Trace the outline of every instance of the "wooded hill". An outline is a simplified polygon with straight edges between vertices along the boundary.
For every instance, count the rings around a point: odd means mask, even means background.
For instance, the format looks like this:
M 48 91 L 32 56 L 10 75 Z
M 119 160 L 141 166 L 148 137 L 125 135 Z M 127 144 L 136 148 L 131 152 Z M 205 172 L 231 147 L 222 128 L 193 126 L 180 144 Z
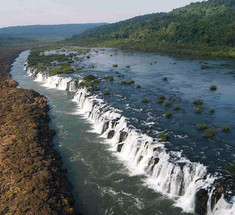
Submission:
M 235 0 L 209 0 L 192 4 L 184 7 L 176 9 L 168 13 L 159 13 L 136 17 L 128 20 L 115 23 L 94 28 L 86 31 L 80 35 L 75 35 L 71 41 L 71 42 L 86 41 L 89 43 L 100 42 L 116 46 L 124 44 L 130 48 L 150 49 L 148 47 L 156 48 L 156 50 L 163 48 L 163 47 L 177 49 L 177 48 L 186 50 L 189 49 L 194 52 L 207 52 L 216 55 L 235 57 L 235 52 L 234 48 L 235 44 Z
M 0 31 L 0 35 L 21 36 L 34 36 L 59 37 L 70 37 L 75 34 L 79 34 L 83 32 L 88 29 L 106 24 L 104 23 L 91 23 L 87 24 L 72 24 L 52 25 L 40 25 L 20 26 L 1 28 Z

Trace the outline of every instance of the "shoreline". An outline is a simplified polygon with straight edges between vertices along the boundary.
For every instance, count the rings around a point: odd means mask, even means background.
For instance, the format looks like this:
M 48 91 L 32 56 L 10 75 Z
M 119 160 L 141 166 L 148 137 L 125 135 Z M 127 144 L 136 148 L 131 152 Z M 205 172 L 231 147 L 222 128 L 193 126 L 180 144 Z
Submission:
M 29 214 L 75 214 L 73 203 L 74 202 L 71 190 L 71 186 L 66 176 L 66 170 L 61 166 L 63 165 L 59 153 L 53 148 L 52 139 L 55 133 L 54 130 L 50 129 L 48 124 L 50 120 L 48 113 L 49 109 L 46 98 L 35 91 L 17 88 L 17 82 L 11 79 L 10 71 L 12 63 L 20 52 L 25 49 L 20 49 L 11 51 L 8 55 L 1 56 L 0 61 L 2 66 L 0 73 L 0 129 L 0 151 L 1 155 L 0 160 L 0 171 L 1 191 L 0 202 L 1 200 L 0 212 L 4 214 L 14 214 L 18 213 Z

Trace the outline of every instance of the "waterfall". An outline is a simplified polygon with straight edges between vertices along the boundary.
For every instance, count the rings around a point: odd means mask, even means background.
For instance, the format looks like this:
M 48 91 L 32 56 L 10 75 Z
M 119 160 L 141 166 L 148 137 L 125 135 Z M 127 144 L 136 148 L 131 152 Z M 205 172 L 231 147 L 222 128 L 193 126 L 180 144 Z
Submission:
M 212 198 L 215 198 L 215 192 L 218 192 L 214 185 L 217 177 L 207 173 L 207 167 L 199 163 L 191 162 L 186 158 L 182 156 L 181 152 L 166 151 L 163 143 L 157 138 L 153 138 L 143 133 L 131 125 L 126 117 L 123 116 L 120 111 L 110 106 L 103 100 L 89 92 L 85 87 L 78 88 L 78 81 L 71 78 L 59 76 L 49 76 L 48 74 L 36 71 L 37 69 L 29 68 L 26 63 L 25 68 L 30 76 L 34 77 L 36 81 L 42 82 L 44 86 L 64 90 L 75 92 L 74 100 L 78 105 L 82 113 L 93 125 L 94 130 L 105 138 L 113 150 L 117 152 L 119 157 L 127 164 L 131 171 L 141 174 L 144 174 L 148 177 L 146 182 L 150 187 L 175 200 L 175 206 L 180 207 L 186 212 L 195 213 L 202 215 L 230 215 L 235 214 L 235 204 L 228 203 L 222 195 L 212 205 Z

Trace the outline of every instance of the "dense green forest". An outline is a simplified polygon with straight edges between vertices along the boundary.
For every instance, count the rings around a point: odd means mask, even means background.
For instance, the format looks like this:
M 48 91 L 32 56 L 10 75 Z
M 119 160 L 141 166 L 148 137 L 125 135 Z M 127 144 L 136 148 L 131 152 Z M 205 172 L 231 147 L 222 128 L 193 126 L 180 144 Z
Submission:
M 235 57 L 235 0 L 209 0 L 192 4 L 184 7 L 176 9 L 168 13 L 159 13 L 142 16 L 113 24 L 101 26 L 96 28 L 90 29 L 79 35 L 74 35 L 70 42 L 75 43 L 93 44 L 98 42 L 102 45 L 107 45 L 150 50 L 155 50 L 169 49 L 169 51 L 182 52 L 202 55 L 206 54 L 218 56 L 226 56 Z
M 79 34 L 90 28 L 92 28 L 106 24 L 104 23 L 91 23 L 89 24 L 73 24 L 53 25 L 41 25 L 21 26 L 11 27 L 1 28 L 0 31 L 0 35 L 21 36 L 32 36 L 43 37 L 41 36 L 48 37 L 70 37 L 75 34 Z

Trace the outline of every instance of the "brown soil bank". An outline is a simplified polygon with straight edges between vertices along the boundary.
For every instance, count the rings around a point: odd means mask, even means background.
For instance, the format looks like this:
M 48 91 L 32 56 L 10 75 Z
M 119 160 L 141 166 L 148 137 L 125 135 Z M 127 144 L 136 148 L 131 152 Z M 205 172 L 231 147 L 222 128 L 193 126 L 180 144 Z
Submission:
M 48 126 L 49 117 L 47 116 L 48 107 L 46 98 L 32 90 L 27 90 L 16 88 L 16 82 L 10 79 L 9 71 L 12 62 L 20 51 L 19 49 L 0 53 L 0 214 L 31 214 L 43 215 L 66 214 L 74 214 L 73 203 L 69 185 L 67 180 L 65 171 L 62 171 L 62 165 L 60 157 L 53 148 L 51 142 L 54 132 Z

